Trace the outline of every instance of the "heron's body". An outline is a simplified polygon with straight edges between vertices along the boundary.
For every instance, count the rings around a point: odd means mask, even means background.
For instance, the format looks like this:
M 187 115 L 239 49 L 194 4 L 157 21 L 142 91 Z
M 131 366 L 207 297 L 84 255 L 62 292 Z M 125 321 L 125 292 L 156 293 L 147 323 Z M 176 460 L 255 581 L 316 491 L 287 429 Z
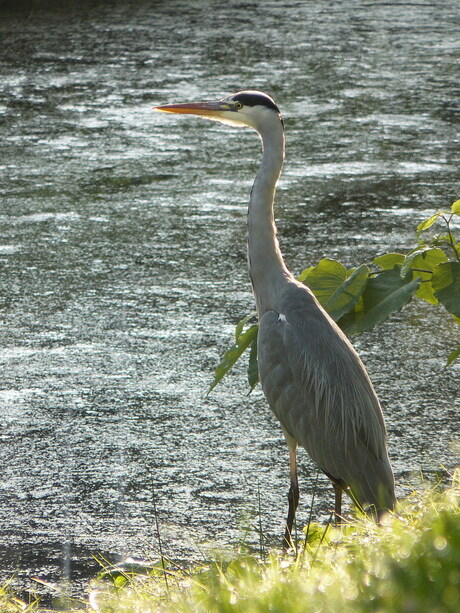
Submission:
M 349 490 L 356 501 L 363 506 L 372 505 L 378 514 L 395 506 L 394 481 L 387 453 L 385 425 L 380 405 L 364 366 L 347 338 L 319 304 L 309 289 L 297 281 L 285 266 L 278 244 L 273 212 L 274 195 L 284 159 L 284 126 L 278 109 L 273 100 L 264 94 L 250 91 L 236 94 L 216 103 L 173 105 L 158 108 L 162 111 L 197 114 L 226 123 L 253 127 L 261 136 L 263 147 L 262 163 L 252 189 L 248 214 L 248 249 L 249 271 L 256 301 L 259 321 L 258 356 L 261 383 L 270 407 L 280 422 L 290 450 L 291 483 L 290 504 L 285 541 L 289 540 L 298 497 L 296 462 L 296 448 L 298 444 L 304 447 L 315 462 L 334 482 L 338 495 L 343 488 Z
M 292 282 L 276 309 L 266 311 L 259 318 L 258 354 L 261 383 L 270 406 L 280 422 L 290 447 L 295 450 L 297 443 L 304 447 L 315 462 L 335 483 L 343 487 L 349 487 L 361 505 L 374 505 L 377 510 L 393 508 L 394 500 L 393 478 L 386 449 L 384 421 L 377 398 L 361 361 L 346 338 L 324 312 L 316 300 L 308 291 Z

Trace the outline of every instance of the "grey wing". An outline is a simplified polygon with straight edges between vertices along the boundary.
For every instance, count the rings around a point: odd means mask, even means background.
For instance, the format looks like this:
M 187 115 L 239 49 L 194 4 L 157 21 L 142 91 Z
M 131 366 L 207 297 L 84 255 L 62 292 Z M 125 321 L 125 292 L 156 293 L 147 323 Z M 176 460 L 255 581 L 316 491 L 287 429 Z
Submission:
M 322 309 L 308 290 L 294 286 L 279 311 L 266 311 L 259 321 L 258 354 L 261 383 L 270 406 L 282 425 L 284 431 L 298 441 L 325 473 L 344 485 L 351 487 L 361 504 L 374 504 L 378 508 L 392 508 L 394 503 L 394 481 L 387 454 L 385 426 L 380 406 L 374 390 L 362 363 L 346 337 Z

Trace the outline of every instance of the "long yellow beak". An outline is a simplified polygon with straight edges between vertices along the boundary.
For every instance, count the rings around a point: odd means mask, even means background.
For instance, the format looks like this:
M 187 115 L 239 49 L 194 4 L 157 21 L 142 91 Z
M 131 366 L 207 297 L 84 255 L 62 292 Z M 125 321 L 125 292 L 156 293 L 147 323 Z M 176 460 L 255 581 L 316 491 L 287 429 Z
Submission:
M 216 102 L 208 102 L 186 103 L 152 107 L 156 110 L 161 112 L 183 114 L 190 114 L 208 117 L 215 117 L 220 115 L 218 114 L 227 111 L 231 108 L 229 104 L 220 101 Z

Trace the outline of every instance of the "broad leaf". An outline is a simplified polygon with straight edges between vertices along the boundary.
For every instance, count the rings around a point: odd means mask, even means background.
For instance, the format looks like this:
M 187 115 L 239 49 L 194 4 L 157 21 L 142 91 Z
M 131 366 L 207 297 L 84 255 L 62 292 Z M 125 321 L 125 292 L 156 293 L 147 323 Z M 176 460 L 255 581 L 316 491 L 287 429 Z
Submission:
M 251 319 L 257 315 L 256 311 L 253 311 L 241 319 L 236 326 L 235 331 L 235 340 L 236 344 L 238 344 L 238 340 L 245 326 L 248 322 Z
M 416 273 L 432 272 L 438 264 L 447 260 L 447 256 L 442 249 L 438 248 L 423 247 L 413 251 L 407 255 L 401 268 L 400 276 L 403 278 L 412 271 Z
M 310 272 L 316 267 L 313 266 L 311 266 L 303 270 L 297 278 L 298 280 L 299 281 L 303 283 Z
M 322 259 L 315 267 L 311 267 L 303 271 L 299 278 L 303 282 L 309 287 L 323 307 L 339 287 L 347 279 L 347 272 L 345 267 L 340 263 L 331 259 Z
M 400 310 L 404 305 L 408 303 L 419 286 L 420 280 L 416 279 L 410 281 L 409 278 L 402 279 L 400 275 L 400 269 L 397 265 L 393 270 L 387 270 L 369 279 L 365 290 L 363 294 L 363 298 L 361 306 L 362 310 L 355 313 L 354 321 L 348 321 L 344 322 L 344 329 L 347 334 L 356 334 L 371 329 L 388 318 L 392 314 Z
M 365 265 L 361 265 L 339 286 L 326 302 L 325 309 L 336 322 L 347 313 L 353 309 L 364 291 L 368 280 L 369 268 Z
M 416 296 L 432 304 L 437 304 L 438 300 L 434 295 L 431 282 L 434 269 L 441 263 L 447 261 L 447 257 L 443 250 L 438 248 L 422 248 L 414 251 L 406 257 L 403 265 L 401 268 L 401 278 L 412 272 L 414 279 L 420 277 L 422 282 L 416 292 Z
M 232 345 L 225 353 L 221 361 L 216 368 L 215 373 L 215 378 L 208 391 L 208 395 L 233 366 L 243 353 L 251 344 L 256 338 L 258 330 L 258 325 L 254 324 L 238 336 L 236 344 Z
M 421 222 L 417 227 L 417 236 L 419 236 L 421 232 L 431 227 L 443 213 L 443 211 L 438 212 L 427 219 Z
M 460 357 L 460 347 L 450 353 L 448 357 L 447 364 L 448 365 L 452 364 L 456 359 Z
M 449 262 L 440 263 L 434 270 L 432 278 L 432 285 L 434 294 L 439 301 L 444 305 L 447 310 L 460 318 L 460 262 Z
M 378 265 L 381 269 L 386 270 L 393 269 L 395 265 L 401 265 L 404 261 L 405 257 L 403 254 L 395 253 L 389 253 L 377 257 L 373 260 L 373 264 Z
M 452 213 L 457 214 L 455 215 L 460 215 L 460 200 L 457 200 L 452 204 L 451 209 Z

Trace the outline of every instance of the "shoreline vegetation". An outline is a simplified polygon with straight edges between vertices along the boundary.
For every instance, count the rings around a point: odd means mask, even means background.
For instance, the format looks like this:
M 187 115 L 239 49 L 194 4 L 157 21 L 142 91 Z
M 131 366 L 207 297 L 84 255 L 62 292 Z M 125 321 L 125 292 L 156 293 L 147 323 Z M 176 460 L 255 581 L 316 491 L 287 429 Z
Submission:
M 14 596 L 6 585 L 0 591 L 0 610 L 4 613 L 42 613 L 59 610 L 104 613 L 258 613 L 270 612 L 289 613 L 331 612 L 350 613 L 453 613 L 460 610 L 460 470 L 456 470 L 448 487 L 434 486 L 414 492 L 399 503 L 395 514 L 385 516 L 380 526 L 365 517 L 357 517 L 339 527 L 310 523 L 300 536 L 296 554 L 282 555 L 280 551 L 241 551 L 230 560 L 217 560 L 187 570 L 164 558 L 143 568 L 108 566 L 88 585 L 88 599 L 79 601 L 59 595 L 52 609 L 41 607 L 39 602 L 25 603 Z
M 380 255 L 369 264 L 364 264 L 348 270 L 338 261 L 324 258 L 315 266 L 308 266 L 297 279 L 306 284 L 330 316 L 349 337 L 370 330 L 404 308 L 414 297 L 433 305 L 442 305 L 452 317 L 451 323 L 460 325 L 460 241 L 454 233 L 457 229 L 460 216 L 460 200 L 456 200 L 449 209 L 439 210 L 417 225 L 415 242 L 405 254 L 392 252 Z M 235 329 L 234 341 L 224 354 L 215 371 L 214 379 L 209 388 L 208 394 L 213 390 L 245 352 L 249 353 L 247 379 L 251 392 L 259 381 L 257 354 L 258 323 L 251 323 L 256 313 L 250 313 L 241 319 Z M 452 346 L 447 358 L 447 365 L 453 364 L 460 356 L 460 345 Z

